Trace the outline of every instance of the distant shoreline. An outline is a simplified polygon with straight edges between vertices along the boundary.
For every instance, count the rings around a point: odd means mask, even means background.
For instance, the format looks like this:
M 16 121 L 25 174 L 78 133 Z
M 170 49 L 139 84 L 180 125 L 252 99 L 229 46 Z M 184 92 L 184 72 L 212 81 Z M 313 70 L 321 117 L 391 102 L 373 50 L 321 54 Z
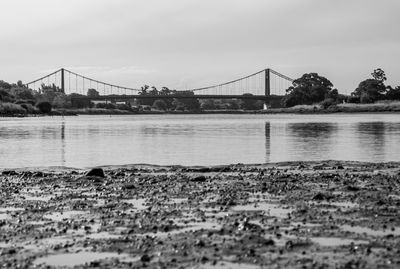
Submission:
M 355 104 L 351 103 L 334 105 L 327 108 L 323 108 L 319 105 L 303 105 L 287 108 L 272 108 L 265 110 L 214 110 L 192 111 L 144 111 L 134 112 L 125 110 L 115 109 L 83 108 L 85 109 L 55 109 L 49 114 L 1 114 L 0 117 L 31 117 L 54 116 L 66 116 L 89 115 L 158 115 L 167 114 L 171 115 L 214 114 L 323 114 L 346 113 L 400 113 L 400 102 L 383 102 L 385 101 L 371 104 Z

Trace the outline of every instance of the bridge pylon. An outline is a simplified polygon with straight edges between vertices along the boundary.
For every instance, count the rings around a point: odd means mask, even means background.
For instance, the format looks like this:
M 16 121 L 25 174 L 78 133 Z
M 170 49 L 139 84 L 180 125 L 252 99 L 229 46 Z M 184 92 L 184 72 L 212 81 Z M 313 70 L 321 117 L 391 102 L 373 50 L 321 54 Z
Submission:
M 65 69 L 63 68 L 61 68 L 61 92 L 64 93 L 65 93 L 65 78 L 64 73 Z
M 266 69 L 265 70 L 265 96 L 270 96 L 270 69 L 268 68 Z
M 270 76 L 270 69 L 268 68 L 266 69 L 265 70 L 265 96 L 268 97 L 270 96 L 271 89 Z M 270 105 L 268 100 L 265 100 L 264 102 L 263 109 L 266 110 Z

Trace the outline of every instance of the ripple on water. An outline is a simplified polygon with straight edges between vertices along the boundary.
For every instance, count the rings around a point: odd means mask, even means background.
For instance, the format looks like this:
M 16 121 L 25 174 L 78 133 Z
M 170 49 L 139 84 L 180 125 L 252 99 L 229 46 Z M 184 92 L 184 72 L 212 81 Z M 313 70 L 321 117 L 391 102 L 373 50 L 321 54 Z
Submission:
M 126 254 L 121 254 L 109 252 L 80 252 L 76 253 L 68 253 L 56 254 L 43 257 L 39 258 L 34 261 L 34 265 L 38 265 L 43 264 L 51 266 L 73 266 L 84 265 L 84 264 L 99 260 L 104 260 L 108 259 L 117 258 L 123 260 L 135 261 L 136 259 L 131 258 Z

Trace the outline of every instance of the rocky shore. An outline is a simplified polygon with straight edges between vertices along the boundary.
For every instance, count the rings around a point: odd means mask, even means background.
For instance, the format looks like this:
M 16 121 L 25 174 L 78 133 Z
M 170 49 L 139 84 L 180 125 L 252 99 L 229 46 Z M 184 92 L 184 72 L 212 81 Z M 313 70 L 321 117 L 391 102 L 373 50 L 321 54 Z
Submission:
M 367 163 L 327 161 L 323 162 L 286 163 L 255 165 L 234 165 L 214 167 L 196 167 L 135 165 L 120 167 L 104 167 L 90 172 L 64 168 L 3 170 L 0 177 L 0 268 L 44 268 L 61 267 L 90 268 L 341 268 L 400 268 L 400 163 Z

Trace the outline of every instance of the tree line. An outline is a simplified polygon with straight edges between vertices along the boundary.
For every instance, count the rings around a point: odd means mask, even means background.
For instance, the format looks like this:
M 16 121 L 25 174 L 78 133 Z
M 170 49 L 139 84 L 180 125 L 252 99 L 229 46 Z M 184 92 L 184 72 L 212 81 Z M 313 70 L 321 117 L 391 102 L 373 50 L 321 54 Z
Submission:
M 337 89 L 333 87 L 332 82 L 328 79 L 315 73 L 308 73 L 293 81 L 293 85 L 288 88 L 281 104 L 286 107 L 292 107 L 296 105 L 308 105 L 320 103 L 325 108 L 336 104 L 345 102 L 350 103 L 373 103 L 380 100 L 400 100 L 400 86 L 394 87 L 384 84 L 387 79 L 385 73 L 380 67 L 371 73 L 371 78 L 368 78 L 360 82 L 357 88 L 348 96 L 339 93 Z

